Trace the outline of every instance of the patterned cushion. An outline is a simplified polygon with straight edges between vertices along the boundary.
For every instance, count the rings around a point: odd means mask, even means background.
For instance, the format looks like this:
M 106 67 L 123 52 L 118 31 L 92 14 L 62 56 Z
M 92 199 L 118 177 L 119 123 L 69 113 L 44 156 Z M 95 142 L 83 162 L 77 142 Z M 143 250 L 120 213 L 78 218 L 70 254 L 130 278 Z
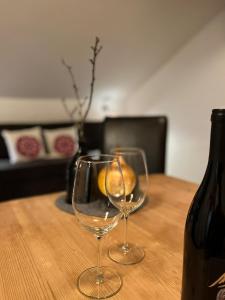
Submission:
M 72 126 L 73 127 L 68 127 L 53 129 L 44 129 L 43 132 L 47 147 L 50 157 L 68 157 L 72 156 L 78 151 L 79 147 L 79 143 L 77 130 L 76 128 Z
M 2 135 L 5 140 L 10 160 L 11 163 L 15 163 L 23 161 L 28 161 L 36 159 L 45 158 L 45 152 L 41 132 L 41 128 L 39 126 L 30 128 L 18 130 L 3 130 Z

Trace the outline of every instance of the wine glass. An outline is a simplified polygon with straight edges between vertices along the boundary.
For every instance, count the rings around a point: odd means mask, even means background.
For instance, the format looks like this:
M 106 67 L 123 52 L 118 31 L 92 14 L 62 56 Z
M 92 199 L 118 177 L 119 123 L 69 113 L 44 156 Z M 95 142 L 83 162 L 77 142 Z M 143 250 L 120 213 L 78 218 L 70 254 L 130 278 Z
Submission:
M 98 242 L 98 253 L 97 266 L 88 269 L 82 272 L 78 278 L 77 283 L 79 291 L 86 296 L 96 299 L 105 299 L 117 293 L 120 289 L 122 284 L 122 280 L 118 273 L 113 269 L 109 267 L 105 267 L 101 266 L 101 241 L 102 237 L 114 228 L 118 223 L 122 216 L 119 209 L 112 205 L 111 201 L 115 202 L 120 201 L 125 198 L 125 189 L 120 164 L 116 156 L 108 155 L 93 155 L 91 156 L 81 156 L 77 161 L 75 167 L 76 168 L 72 201 L 75 215 L 81 227 L 90 232 L 95 236 Z
M 148 174 L 145 154 L 143 150 L 138 148 L 114 148 L 111 152 L 118 157 L 122 171 L 124 181 L 125 189 L 125 198 L 116 198 L 112 199 L 113 204 L 119 209 L 123 215 L 124 219 L 124 239 L 123 243 L 112 245 L 109 249 L 108 254 L 110 258 L 114 261 L 125 265 L 134 264 L 139 262 L 143 259 L 145 254 L 143 249 L 127 241 L 127 228 L 128 218 L 130 213 L 138 209 L 143 203 L 145 199 L 146 195 L 146 189 L 148 185 Z

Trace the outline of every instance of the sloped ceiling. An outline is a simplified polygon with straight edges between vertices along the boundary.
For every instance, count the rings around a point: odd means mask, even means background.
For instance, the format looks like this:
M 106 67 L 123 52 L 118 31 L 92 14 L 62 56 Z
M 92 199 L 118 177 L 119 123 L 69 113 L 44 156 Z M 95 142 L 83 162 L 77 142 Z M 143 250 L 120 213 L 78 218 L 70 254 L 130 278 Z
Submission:
M 96 34 L 100 37 L 103 49 L 98 59 L 97 65 L 96 98 L 104 102 L 124 99 L 146 80 L 166 61 L 194 34 L 215 15 L 225 7 L 225 0 L 219 0 L 100 0 L 22 0 L 18 1 L 8 0 L 1 0 L 0 19 L 0 97 L 67 97 L 73 96 L 70 80 L 60 61 L 60 57 L 64 57 L 73 67 L 75 76 L 82 95 L 88 94 L 90 78 L 90 64 L 88 60 L 91 53 L 89 47 L 94 41 Z

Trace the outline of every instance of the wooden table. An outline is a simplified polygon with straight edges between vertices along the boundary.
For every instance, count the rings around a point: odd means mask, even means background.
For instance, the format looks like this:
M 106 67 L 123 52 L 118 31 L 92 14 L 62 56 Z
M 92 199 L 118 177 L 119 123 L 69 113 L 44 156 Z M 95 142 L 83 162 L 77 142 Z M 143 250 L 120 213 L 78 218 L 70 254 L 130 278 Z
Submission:
M 53 194 L 0 203 L 0 299 L 22 299 L 88 299 L 79 293 L 76 287 L 76 280 L 79 274 L 86 268 L 96 265 L 96 242 L 93 236 L 79 227 L 73 215 L 60 211 L 54 204 L 57 194 Z M 143 299 L 162 300 L 180 300 L 182 265 L 182 256 L 183 232 L 186 213 L 197 187 L 195 184 L 162 175 L 155 175 L 150 177 L 150 185 L 149 192 L 151 200 L 140 210 L 131 216 L 128 229 L 130 240 L 144 247 L 146 255 L 143 261 L 137 265 L 123 266 L 112 262 L 106 255 L 108 244 L 114 243 L 122 237 L 123 222 L 106 237 L 103 246 L 103 264 L 115 267 L 123 278 L 123 286 L 120 292 L 110 299 L 135 300 Z

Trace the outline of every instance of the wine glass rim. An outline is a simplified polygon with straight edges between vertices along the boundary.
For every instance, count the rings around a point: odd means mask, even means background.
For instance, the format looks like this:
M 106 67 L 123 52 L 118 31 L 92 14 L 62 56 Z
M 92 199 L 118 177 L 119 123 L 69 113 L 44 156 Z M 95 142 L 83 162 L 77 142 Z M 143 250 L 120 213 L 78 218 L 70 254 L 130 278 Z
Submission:
M 115 160 L 118 161 L 118 157 L 116 155 L 110 154 L 92 154 L 88 155 L 83 155 L 78 158 L 78 161 L 84 163 L 101 164 L 114 162 Z M 94 157 L 96 157 L 96 160 L 92 160 L 90 159 Z M 103 160 L 100 160 L 100 158 L 103 158 Z
M 114 152 L 120 154 L 120 153 L 122 154 L 123 153 L 134 154 L 138 152 L 145 153 L 143 149 L 139 147 L 115 147 L 111 149 L 112 154 Z

